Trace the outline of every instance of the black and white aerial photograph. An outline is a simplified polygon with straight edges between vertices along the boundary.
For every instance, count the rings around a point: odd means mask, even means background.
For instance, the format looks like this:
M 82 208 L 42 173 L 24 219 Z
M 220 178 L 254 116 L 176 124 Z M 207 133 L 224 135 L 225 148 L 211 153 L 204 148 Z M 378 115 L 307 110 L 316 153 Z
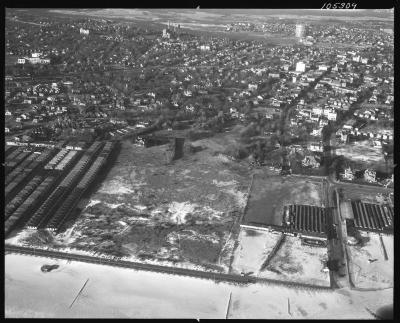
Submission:
M 4 150 L 3 159 L 4 197 L 4 318 L 47 318 L 210 319 L 393 319 L 394 289 L 394 88 L 394 17 L 399 8 L 363 9 L 358 2 L 323 2 L 313 9 L 267 8 L 203 8 L 201 4 L 185 8 L 33 8 L 8 5 L 4 8 Z

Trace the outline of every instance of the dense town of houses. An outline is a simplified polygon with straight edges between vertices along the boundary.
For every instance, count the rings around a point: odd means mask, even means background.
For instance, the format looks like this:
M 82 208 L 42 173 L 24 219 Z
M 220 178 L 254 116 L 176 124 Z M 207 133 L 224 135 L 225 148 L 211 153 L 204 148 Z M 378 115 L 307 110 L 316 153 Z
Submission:
M 40 33 L 29 27 L 15 23 L 6 28 L 6 54 L 16 58 L 11 72 L 6 73 L 5 102 L 6 134 L 19 140 L 36 138 L 53 139 L 74 135 L 93 138 L 100 135 L 109 138 L 125 133 L 132 127 L 140 127 L 155 120 L 154 115 L 169 106 L 178 111 L 183 119 L 210 118 L 222 110 L 225 116 L 246 124 L 256 117 L 271 122 L 281 118 L 284 107 L 296 102 L 288 120 L 292 135 L 297 137 L 296 132 L 306 128 L 310 137 L 308 147 L 311 152 L 322 153 L 322 129 L 330 123 L 339 125 L 336 135 L 339 142 L 347 143 L 350 137 L 354 139 L 372 138 L 375 146 L 393 143 L 393 127 L 375 123 L 392 122 L 394 98 L 393 53 L 388 49 L 393 43 L 393 35 L 382 30 L 363 30 L 361 26 L 323 27 L 309 26 L 307 33 L 317 42 L 356 42 L 357 46 L 352 48 L 295 45 L 266 48 L 262 42 L 233 40 L 226 38 L 194 36 L 187 33 L 176 23 L 169 24 L 161 31 L 139 30 L 124 24 L 115 24 L 106 20 L 81 19 L 68 23 L 55 23 L 44 18 L 39 24 Z M 111 82 L 106 78 L 99 80 L 83 79 L 73 74 L 79 71 L 112 71 L 131 67 L 137 71 L 136 76 L 124 76 L 121 82 Z M 228 30 L 254 28 L 266 31 L 294 33 L 294 26 L 272 21 L 257 27 L 253 24 L 239 24 L 228 26 Z M 50 76 L 44 81 L 20 77 L 25 68 L 38 68 L 43 65 L 64 75 L 57 79 Z M 92 44 L 90 57 L 73 50 L 76 41 Z M 128 124 L 121 115 L 135 113 L 135 123 Z M 319 165 L 314 157 L 306 157 L 303 165 Z M 30 48 L 29 44 L 34 39 L 46 46 Z M 358 104 L 346 122 L 342 123 L 341 118 Z M 372 173 L 367 173 L 367 178 L 373 178 Z M 64 40 L 55 43 L 56 38 Z M 377 46 L 365 46 L 372 43 Z

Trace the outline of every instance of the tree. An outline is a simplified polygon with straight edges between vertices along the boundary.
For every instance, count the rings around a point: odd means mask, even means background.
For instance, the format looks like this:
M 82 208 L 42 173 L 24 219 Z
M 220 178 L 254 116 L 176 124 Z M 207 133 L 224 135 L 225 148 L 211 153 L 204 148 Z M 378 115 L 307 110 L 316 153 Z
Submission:
M 249 140 L 250 137 L 255 136 L 259 134 L 256 129 L 255 125 L 252 121 L 245 129 L 244 128 L 240 134 L 241 138 L 245 140 Z

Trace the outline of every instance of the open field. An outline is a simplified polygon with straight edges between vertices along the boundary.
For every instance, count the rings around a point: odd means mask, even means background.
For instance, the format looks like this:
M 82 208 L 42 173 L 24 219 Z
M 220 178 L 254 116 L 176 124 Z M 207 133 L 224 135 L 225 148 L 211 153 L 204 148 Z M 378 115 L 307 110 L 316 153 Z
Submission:
M 375 311 L 381 306 L 392 302 L 393 289 L 379 291 L 361 292 L 344 289 L 336 291 L 306 291 L 280 286 L 257 284 L 246 286 L 237 286 L 225 283 L 217 283 L 207 280 L 91 264 L 19 255 L 5 255 L 5 318 L 19 317 L 99 318 L 225 318 L 230 292 L 232 297 L 227 316 L 231 318 L 267 318 L 271 319 L 306 318 L 348 318 L 369 319 L 373 318 L 365 308 Z M 45 264 L 58 264 L 59 268 L 48 273 L 41 272 L 40 267 Z M 71 308 L 70 305 L 87 279 L 89 279 L 84 289 Z M 290 303 L 290 314 L 288 310 L 288 299 Z
M 238 22 L 249 21 L 256 23 L 261 23 L 276 21 L 290 23 L 299 19 L 304 22 L 308 21 L 314 24 L 324 24 L 328 21 L 333 24 L 340 24 L 345 20 L 351 19 L 360 21 L 364 20 L 385 22 L 390 28 L 393 23 L 393 13 L 368 13 L 352 10 L 340 10 L 340 14 L 335 9 L 333 14 L 327 11 L 294 10 L 242 9 L 153 9 L 127 9 L 109 8 L 107 9 L 30 9 L 31 13 L 42 16 L 56 16 L 61 19 L 82 16 L 94 19 L 108 19 L 120 22 L 144 26 L 151 26 L 162 29 L 170 21 L 181 25 L 182 31 L 189 30 L 193 33 L 206 33 L 211 36 L 224 37 L 235 40 L 254 40 L 263 42 L 269 45 L 290 45 L 297 42 L 294 35 L 280 34 L 271 34 L 253 31 L 226 32 L 225 28 L 227 24 Z M 335 43 L 335 46 L 342 46 L 361 47 L 354 44 L 347 44 Z M 13 9 L 17 14 L 27 10 L 21 9 Z M 316 46 L 332 46 L 332 44 L 320 43 Z
M 360 200 L 367 203 L 381 203 L 382 199 L 379 196 L 380 193 L 386 196 L 391 192 L 393 192 L 393 190 L 377 186 L 372 186 L 352 184 L 346 184 L 340 183 L 339 186 L 342 189 L 345 200 Z
M 5 63 L 6 67 L 8 65 L 13 65 L 17 63 L 17 59 L 19 58 L 13 55 L 6 54 L 5 57 Z
M 254 40 L 261 41 L 268 44 L 274 44 L 289 45 L 296 41 L 294 37 L 285 35 L 267 35 L 266 33 L 254 32 L 225 32 L 226 24 L 237 21 L 243 21 L 244 15 L 232 15 L 228 14 L 186 9 L 172 9 L 168 10 L 162 9 L 153 9 L 149 10 L 139 9 L 110 9 L 52 9 L 48 10 L 40 9 L 35 9 L 36 14 L 46 16 L 52 16 L 56 15 L 60 18 L 66 18 L 83 16 L 100 19 L 110 19 L 125 23 L 134 24 L 140 26 L 151 26 L 162 30 L 169 21 L 179 24 L 183 32 L 189 31 L 193 34 L 202 34 L 206 33 L 210 36 L 221 37 L 226 37 L 233 40 Z
M 353 144 L 341 145 L 335 148 L 335 155 L 342 155 L 346 158 L 351 159 L 351 160 L 364 163 L 366 165 L 373 165 L 384 164 L 385 162 L 383 152 L 381 147 L 375 146 L 375 147 L 371 145 L 370 141 L 366 140 L 365 141 L 361 141 Z
M 337 13 L 333 16 L 320 17 L 327 13 L 307 11 L 268 10 L 262 9 L 253 10 L 249 9 L 245 10 L 223 9 L 225 10 L 211 9 L 203 9 L 199 10 L 191 9 L 152 9 L 148 10 L 140 9 L 124 9 L 111 8 L 107 9 L 78 9 L 68 10 L 50 9 L 48 13 L 69 16 L 87 16 L 105 19 L 116 19 L 122 22 L 145 24 L 150 23 L 159 27 L 167 24 L 169 20 L 181 25 L 182 30 L 190 30 L 193 32 L 206 32 L 210 35 L 214 36 L 225 37 L 236 40 L 254 40 L 276 45 L 290 45 L 296 43 L 297 39 L 293 35 L 279 34 L 270 34 L 262 32 L 252 31 L 226 32 L 225 29 L 226 25 L 230 23 L 249 21 L 256 23 L 264 23 L 272 20 L 275 21 L 278 19 L 282 22 L 286 22 L 300 19 L 303 21 L 309 21 L 315 24 L 324 23 L 328 20 L 332 23 L 342 23 L 343 20 L 349 20 L 348 15 L 352 15 L 353 20 L 370 20 L 393 21 L 393 15 L 387 14 L 380 17 L 366 17 L 362 15 L 353 15 L 354 11 L 341 10 L 341 13 L 347 11 L 342 17 Z M 337 44 L 344 46 L 360 47 L 353 44 Z M 322 46 L 332 46 L 332 44 L 322 44 Z
M 280 234 L 278 233 L 274 233 L 262 230 L 254 230 L 241 228 L 239 235 L 239 244 L 235 251 L 234 260 L 232 264 L 232 269 L 234 273 L 248 273 L 252 272 L 254 276 L 258 276 L 260 270 L 268 255 L 279 240 Z
M 326 10 L 322 13 L 320 9 L 315 11 L 310 10 L 264 9 L 198 9 L 151 9 L 147 10 L 143 9 L 115 9 L 101 9 L 49 10 L 52 12 L 68 11 L 68 13 L 73 14 L 95 16 L 107 18 L 144 19 L 176 19 L 180 22 L 185 21 L 219 21 L 221 24 L 236 21 L 250 20 L 260 22 L 264 22 L 271 18 L 277 18 L 283 20 L 302 19 L 300 20 L 321 21 L 328 20 L 334 22 L 338 22 L 349 19 L 356 20 L 382 20 L 393 21 L 393 13 L 387 13 L 373 12 L 369 10 L 363 12 L 359 10 Z
M 322 183 L 297 177 L 265 176 L 255 176 L 253 186 L 250 195 L 247 211 L 242 222 L 246 223 L 281 226 L 283 217 L 283 206 L 291 204 L 297 204 L 321 206 L 323 198 L 322 191 Z
M 347 246 L 351 258 L 350 266 L 352 273 L 352 277 L 355 287 L 364 288 L 384 288 L 393 287 L 394 263 L 393 236 L 383 235 L 383 241 L 388 256 L 388 260 L 385 260 L 383 249 L 379 238 L 379 234 L 370 232 L 359 231 L 363 241 L 360 245 L 351 246 Z
M 174 19 L 180 22 L 203 21 L 218 21 L 223 15 L 210 12 L 205 12 L 193 10 L 151 9 L 152 10 L 136 9 L 125 9 L 110 8 L 106 9 L 87 9 L 75 10 L 76 9 L 65 10 L 53 9 L 49 12 L 57 13 L 89 16 L 93 16 L 111 19 L 113 18 L 132 19 L 156 20 Z
M 320 247 L 313 247 L 301 244 L 301 239 L 296 237 L 286 236 L 285 240 L 275 255 L 264 270 L 260 272 L 260 277 L 271 278 L 286 281 L 302 282 L 312 284 L 326 286 L 330 286 L 329 272 L 322 271 L 326 264 L 324 264 L 328 259 L 327 249 Z
M 169 145 L 147 148 L 136 146 L 127 141 L 123 142 L 121 150 L 115 164 L 99 187 L 92 195 L 74 225 L 66 231 L 57 235 L 41 232 L 23 237 L 24 241 L 44 243 L 56 247 L 63 247 L 119 256 L 131 257 L 134 261 L 159 261 L 173 265 L 192 266 L 220 271 L 228 271 L 233 245 L 229 240 L 233 227 L 238 225 L 238 218 L 245 205 L 248 186 L 250 182 L 250 174 L 246 162 L 233 161 L 223 154 L 227 146 L 235 141 L 236 131 L 211 138 L 195 141 L 194 145 L 200 146 L 204 149 L 196 153 L 187 153 L 183 158 L 172 163 L 167 163 L 166 153 Z

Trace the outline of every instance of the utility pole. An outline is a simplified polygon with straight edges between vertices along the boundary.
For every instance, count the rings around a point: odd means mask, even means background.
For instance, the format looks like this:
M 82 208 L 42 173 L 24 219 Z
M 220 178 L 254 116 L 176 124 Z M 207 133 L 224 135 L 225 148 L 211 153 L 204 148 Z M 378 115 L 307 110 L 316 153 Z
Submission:
M 180 234 L 178 230 L 178 237 L 179 251 L 182 256 L 181 242 L 180 238 Z M 179 226 L 179 218 L 178 216 L 177 220 L 178 228 Z
M 228 319 L 229 310 L 231 301 L 232 292 L 230 292 L 229 300 L 228 303 L 226 313 L 225 319 Z

